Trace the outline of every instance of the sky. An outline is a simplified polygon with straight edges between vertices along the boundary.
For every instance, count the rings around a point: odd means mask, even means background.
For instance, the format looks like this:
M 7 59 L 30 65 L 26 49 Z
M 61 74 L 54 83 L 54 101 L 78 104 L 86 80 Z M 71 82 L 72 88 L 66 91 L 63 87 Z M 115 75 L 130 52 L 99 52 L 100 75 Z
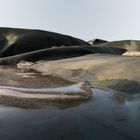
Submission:
M 35 29 L 39 29 L 51 31 L 69 35 L 86 40 L 90 40 L 96 38 L 104 39 L 109 41 L 116 40 L 131 39 L 140 40 L 140 0 L 0 0 L 0 26 L 3 27 L 29 28 Z

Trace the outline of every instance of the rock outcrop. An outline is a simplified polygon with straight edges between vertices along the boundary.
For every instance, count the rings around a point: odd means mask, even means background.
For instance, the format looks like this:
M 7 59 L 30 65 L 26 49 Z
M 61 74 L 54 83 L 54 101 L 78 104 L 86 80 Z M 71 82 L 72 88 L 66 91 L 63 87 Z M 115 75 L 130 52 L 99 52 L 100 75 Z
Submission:
M 99 44 L 103 43 L 107 43 L 108 41 L 100 39 L 91 39 L 93 40 L 89 40 L 88 43 L 93 46 Z

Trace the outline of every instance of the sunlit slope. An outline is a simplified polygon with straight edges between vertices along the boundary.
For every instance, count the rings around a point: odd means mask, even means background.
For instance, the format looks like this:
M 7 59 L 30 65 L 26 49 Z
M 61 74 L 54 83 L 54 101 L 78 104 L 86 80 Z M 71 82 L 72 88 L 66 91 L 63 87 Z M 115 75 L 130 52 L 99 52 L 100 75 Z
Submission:
M 87 80 L 93 84 L 94 85 L 102 87 L 106 87 L 118 90 L 118 91 L 131 92 L 129 93 L 139 92 L 140 90 L 140 57 L 131 57 L 121 56 L 100 54 L 96 55 L 97 54 L 92 54 L 90 55 L 86 55 L 86 56 L 69 59 L 47 62 L 44 61 L 39 63 L 35 65 L 33 65 L 33 68 L 39 71 L 61 76 L 64 77 L 70 77 L 77 78 L 79 77 Z

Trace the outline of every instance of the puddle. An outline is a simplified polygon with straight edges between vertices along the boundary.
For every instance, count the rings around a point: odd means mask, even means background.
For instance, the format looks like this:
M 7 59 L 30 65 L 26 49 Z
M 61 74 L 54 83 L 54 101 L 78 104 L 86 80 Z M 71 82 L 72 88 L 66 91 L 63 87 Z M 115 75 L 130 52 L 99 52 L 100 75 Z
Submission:
M 101 140 L 99 139 L 108 140 L 112 139 L 115 140 L 139 140 L 140 136 L 139 130 L 140 130 L 140 94 L 134 95 L 127 95 L 126 93 L 126 98 L 118 98 L 118 96 L 125 96 L 120 94 L 117 96 L 111 91 L 107 91 L 95 88 L 93 90 L 94 93 L 91 99 L 85 102 L 74 104 L 69 105 L 65 104 L 47 105 L 42 108 L 34 109 L 26 109 L 4 106 L 0 106 L 0 138 L 3 140 L 7 140 L 11 139 L 18 140 L 26 140 L 28 137 L 31 140 L 46 140 L 44 139 L 51 140 L 66 140 L 64 139 L 71 140 Z

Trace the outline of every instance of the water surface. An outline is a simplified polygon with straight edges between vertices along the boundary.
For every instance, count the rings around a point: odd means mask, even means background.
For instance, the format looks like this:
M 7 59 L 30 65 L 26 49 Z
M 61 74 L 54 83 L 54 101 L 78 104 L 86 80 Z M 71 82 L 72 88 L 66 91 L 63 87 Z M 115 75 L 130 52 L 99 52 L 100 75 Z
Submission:
M 114 95 L 114 93 L 110 91 L 109 92 L 104 90 L 98 89 L 93 90 L 94 93 L 92 98 L 88 101 L 71 105 L 47 105 L 42 108 L 34 109 L 27 109 L 12 107 L 4 106 L 0 105 L 0 139 L 3 140 L 53 140 L 113 140 L 140 140 L 140 98 L 139 94 L 135 95 L 124 95 L 118 94 Z

